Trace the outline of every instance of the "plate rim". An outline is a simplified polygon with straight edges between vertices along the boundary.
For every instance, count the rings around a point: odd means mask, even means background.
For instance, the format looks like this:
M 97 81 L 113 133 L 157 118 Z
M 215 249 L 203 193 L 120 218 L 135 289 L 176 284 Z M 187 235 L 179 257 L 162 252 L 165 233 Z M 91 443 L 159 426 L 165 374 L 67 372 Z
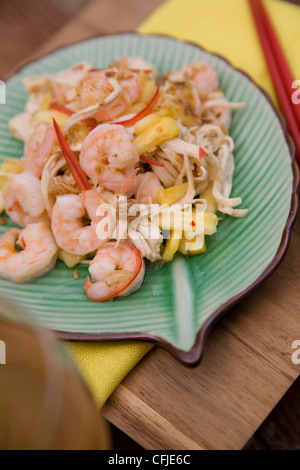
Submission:
M 196 42 L 177 38 L 169 34 L 157 33 L 143 33 L 129 30 L 120 32 L 96 34 L 80 40 L 58 46 L 49 52 L 24 61 L 18 66 L 10 71 L 5 80 L 9 80 L 31 64 L 48 57 L 63 49 L 95 39 L 127 35 L 133 35 L 141 37 L 146 37 L 168 39 L 183 44 L 188 44 L 224 61 L 233 69 L 245 76 L 265 97 L 272 109 L 279 122 L 288 147 L 293 179 L 290 210 L 283 230 L 280 244 L 272 260 L 262 273 L 248 286 L 240 292 L 226 301 L 210 314 L 198 331 L 193 346 L 187 351 L 178 348 L 161 336 L 149 333 L 131 332 L 111 333 L 107 332 L 87 333 L 69 332 L 49 329 L 59 339 L 74 342 L 80 342 L 139 341 L 157 344 L 167 350 L 184 365 L 195 366 L 201 362 L 209 334 L 214 326 L 230 308 L 234 306 L 268 279 L 278 267 L 285 257 L 290 241 L 292 230 L 299 207 L 298 195 L 300 182 L 300 173 L 296 158 L 295 145 L 287 130 L 286 121 L 281 111 L 276 108 L 268 92 L 263 89 L 247 72 L 235 66 L 226 58 L 220 54 L 210 51 Z

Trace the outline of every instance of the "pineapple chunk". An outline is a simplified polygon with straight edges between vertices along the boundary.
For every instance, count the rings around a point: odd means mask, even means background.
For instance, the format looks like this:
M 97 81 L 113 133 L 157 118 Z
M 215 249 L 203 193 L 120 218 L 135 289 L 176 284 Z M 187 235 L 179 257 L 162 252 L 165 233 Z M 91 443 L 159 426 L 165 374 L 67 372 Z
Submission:
M 178 249 L 182 254 L 187 255 L 198 255 L 202 254 L 206 252 L 206 244 L 205 239 L 199 238 L 200 239 L 195 238 L 194 240 L 187 240 L 187 238 L 183 237 L 181 241 Z
M 212 192 L 213 183 L 210 183 L 206 189 L 200 194 L 200 199 L 205 199 L 207 203 L 207 207 L 206 211 L 209 212 L 216 214 L 217 210 L 217 204 Z
M 41 108 L 41 111 L 45 111 L 49 109 L 52 101 L 52 93 L 49 91 L 43 95 L 43 96 Z
M 58 258 L 65 263 L 68 268 L 72 268 L 74 267 L 84 260 L 86 258 L 83 256 L 78 256 L 67 252 L 61 249 L 59 249 L 58 254 Z
M 5 208 L 3 195 L 1 190 L 0 193 L 0 215 L 4 212 Z
M 1 172 L 7 173 L 18 174 L 23 172 L 23 164 L 21 160 L 19 159 L 12 158 L 10 159 L 5 159 L 0 169 Z M 3 189 L 7 181 L 7 177 L 5 176 L 0 176 L 0 191 Z
M 7 177 L 5 176 L 0 176 L 0 191 L 2 191 L 7 181 Z
M 144 88 L 148 80 L 148 74 L 144 71 L 141 70 L 139 73 L 139 76 L 142 88 Z
M 188 255 L 187 245 L 187 241 L 185 237 L 183 236 L 182 240 L 180 242 L 178 249 L 178 251 L 182 254 L 186 256 Z
M 169 117 L 161 117 L 157 122 L 152 125 L 148 127 L 137 137 L 135 141 L 139 154 L 142 155 L 148 152 L 153 150 L 164 142 L 173 138 L 177 136 L 179 132 L 178 126 L 175 120 Z
M 48 110 L 44 111 L 40 111 L 35 114 L 33 118 L 34 121 L 38 123 L 43 123 L 51 125 L 53 124 L 53 118 L 55 119 L 59 126 L 60 127 L 62 127 L 65 123 L 67 121 L 70 119 L 70 116 L 66 114 L 56 110 Z
M 184 213 L 180 211 L 171 213 L 165 212 L 161 214 L 154 216 L 152 220 L 157 225 L 163 230 L 174 230 L 177 232 L 184 231 L 182 232 L 188 233 L 192 231 L 195 226 L 201 235 L 213 235 L 217 230 L 218 221 L 218 217 L 214 214 L 207 212 L 197 214 L 193 212 L 194 213 Z
M 156 84 L 154 80 L 147 80 L 143 86 L 143 89 L 137 101 L 135 102 L 140 103 L 141 103 L 145 105 L 148 105 L 153 97 L 156 88 Z
M 156 191 L 156 196 L 158 200 L 159 204 L 166 204 L 170 206 L 174 204 L 178 201 L 182 199 L 185 195 L 187 191 L 188 187 L 188 183 L 181 183 L 183 184 L 176 185 L 165 189 L 161 188 Z
M 126 115 L 133 114 L 137 114 L 141 112 L 141 111 L 145 109 L 145 105 L 141 103 L 135 103 L 130 107 L 128 108 L 124 114 Z
M 217 232 L 217 228 L 219 220 L 216 214 L 209 212 L 205 212 L 204 215 L 204 235 L 212 235 Z
M 178 251 L 181 240 L 181 232 L 179 232 L 171 231 L 170 236 L 170 237 L 167 241 L 162 258 L 162 261 L 168 263 L 172 261 L 176 252 Z
M 138 136 L 144 131 L 145 131 L 147 127 L 155 124 L 159 121 L 161 117 L 167 116 L 170 117 L 174 117 L 175 115 L 174 111 L 170 108 L 165 107 L 156 112 L 150 114 L 136 123 L 135 128 L 135 135 Z
M 160 118 L 157 114 L 158 113 L 152 113 L 147 116 L 139 121 L 135 124 L 134 132 L 136 136 L 138 136 L 142 134 L 147 128 L 154 125 L 158 122 Z
M 203 236 L 203 239 L 199 238 L 200 239 L 195 238 L 195 239 L 189 242 L 188 247 L 188 251 L 190 255 L 197 255 L 202 254 L 206 252 L 206 243 L 204 238 Z
M 7 173 L 11 173 L 18 174 L 23 172 L 23 165 L 22 160 L 15 158 L 9 158 L 11 159 L 6 159 L 2 164 L 0 171 L 6 172 Z

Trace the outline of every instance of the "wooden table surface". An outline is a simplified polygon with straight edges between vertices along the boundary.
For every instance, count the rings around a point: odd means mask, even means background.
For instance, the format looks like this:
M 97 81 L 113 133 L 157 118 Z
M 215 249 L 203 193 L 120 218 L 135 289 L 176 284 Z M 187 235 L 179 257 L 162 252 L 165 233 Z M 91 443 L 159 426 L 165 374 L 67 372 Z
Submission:
M 242 449 L 263 421 L 286 392 L 299 375 L 299 367 L 292 363 L 292 343 L 300 338 L 299 310 L 300 292 L 300 218 L 298 217 L 286 258 L 272 277 L 229 312 L 216 326 L 209 337 L 203 361 L 200 366 L 193 368 L 184 367 L 161 348 L 154 348 L 126 378 L 107 402 L 103 411 L 108 420 L 147 449 Z M 58 46 L 97 34 L 135 29 L 164 0 L 154 0 L 147 2 L 136 0 L 93 0 L 55 34 L 34 53 L 38 56 Z M 3 77 L 9 70 L 1 71 Z

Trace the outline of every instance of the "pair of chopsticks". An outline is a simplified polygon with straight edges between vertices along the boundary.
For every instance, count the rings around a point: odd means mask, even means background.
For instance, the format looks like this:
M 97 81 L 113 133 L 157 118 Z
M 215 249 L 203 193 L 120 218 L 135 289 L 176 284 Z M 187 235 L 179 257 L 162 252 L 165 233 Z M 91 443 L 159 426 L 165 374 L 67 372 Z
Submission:
M 250 6 L 265 57 L 276 93 L 280 107 L 286 119 L 288 130 L 293 139 L 295 144 L 298 163 L 300 166 L 300 104 L 297 104 L 298 99 L 293 99 L 294 92 L 297 91 L 297 83 L 294 79 L 271 22 L 264 6 L 262 0 L 249 0 Z

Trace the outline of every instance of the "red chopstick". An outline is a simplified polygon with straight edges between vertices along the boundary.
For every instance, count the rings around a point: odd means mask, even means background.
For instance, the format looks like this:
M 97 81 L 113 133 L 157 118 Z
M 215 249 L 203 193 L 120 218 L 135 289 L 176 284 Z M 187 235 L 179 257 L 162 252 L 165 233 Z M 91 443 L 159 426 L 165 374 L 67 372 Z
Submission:
M 292 90 L 292 85 L 295 80 L 293 76 L 290 68 L 282 49 L 266 10 L 262 1 L 263 0 L 258 0 L 259 6 L 264 24 L 266 30 L 273 49 L 273 52 L 277 61 L 282 78 L 285 84 L 286 89 L 291 92 Z M 291 104 L 295 115 L 300 127 L 300 106 L 296 104 L 291 100 Z
M 291 85 L 293 80 L 291 81 L 292 75 L 288 67 L 287 70 L 287 63 L 270 21 L 267 16 L 266 10 L 262 6 L 261 0 L 259 0 L 259 6 L 256 0 L 249 0 L 249 2 L 256 25 L 257 30 L 273 83 L 279 103 L 281 109 L 285 117 L 289 132 L 294 140 L 298 162 L 300 165 L 300 119 L 297 118 L 297 113 L 293 110 L 298 106 L 293 104 L 290 94 Z M 281 58 L 278 62 L 276 57 L 280 54 Z

